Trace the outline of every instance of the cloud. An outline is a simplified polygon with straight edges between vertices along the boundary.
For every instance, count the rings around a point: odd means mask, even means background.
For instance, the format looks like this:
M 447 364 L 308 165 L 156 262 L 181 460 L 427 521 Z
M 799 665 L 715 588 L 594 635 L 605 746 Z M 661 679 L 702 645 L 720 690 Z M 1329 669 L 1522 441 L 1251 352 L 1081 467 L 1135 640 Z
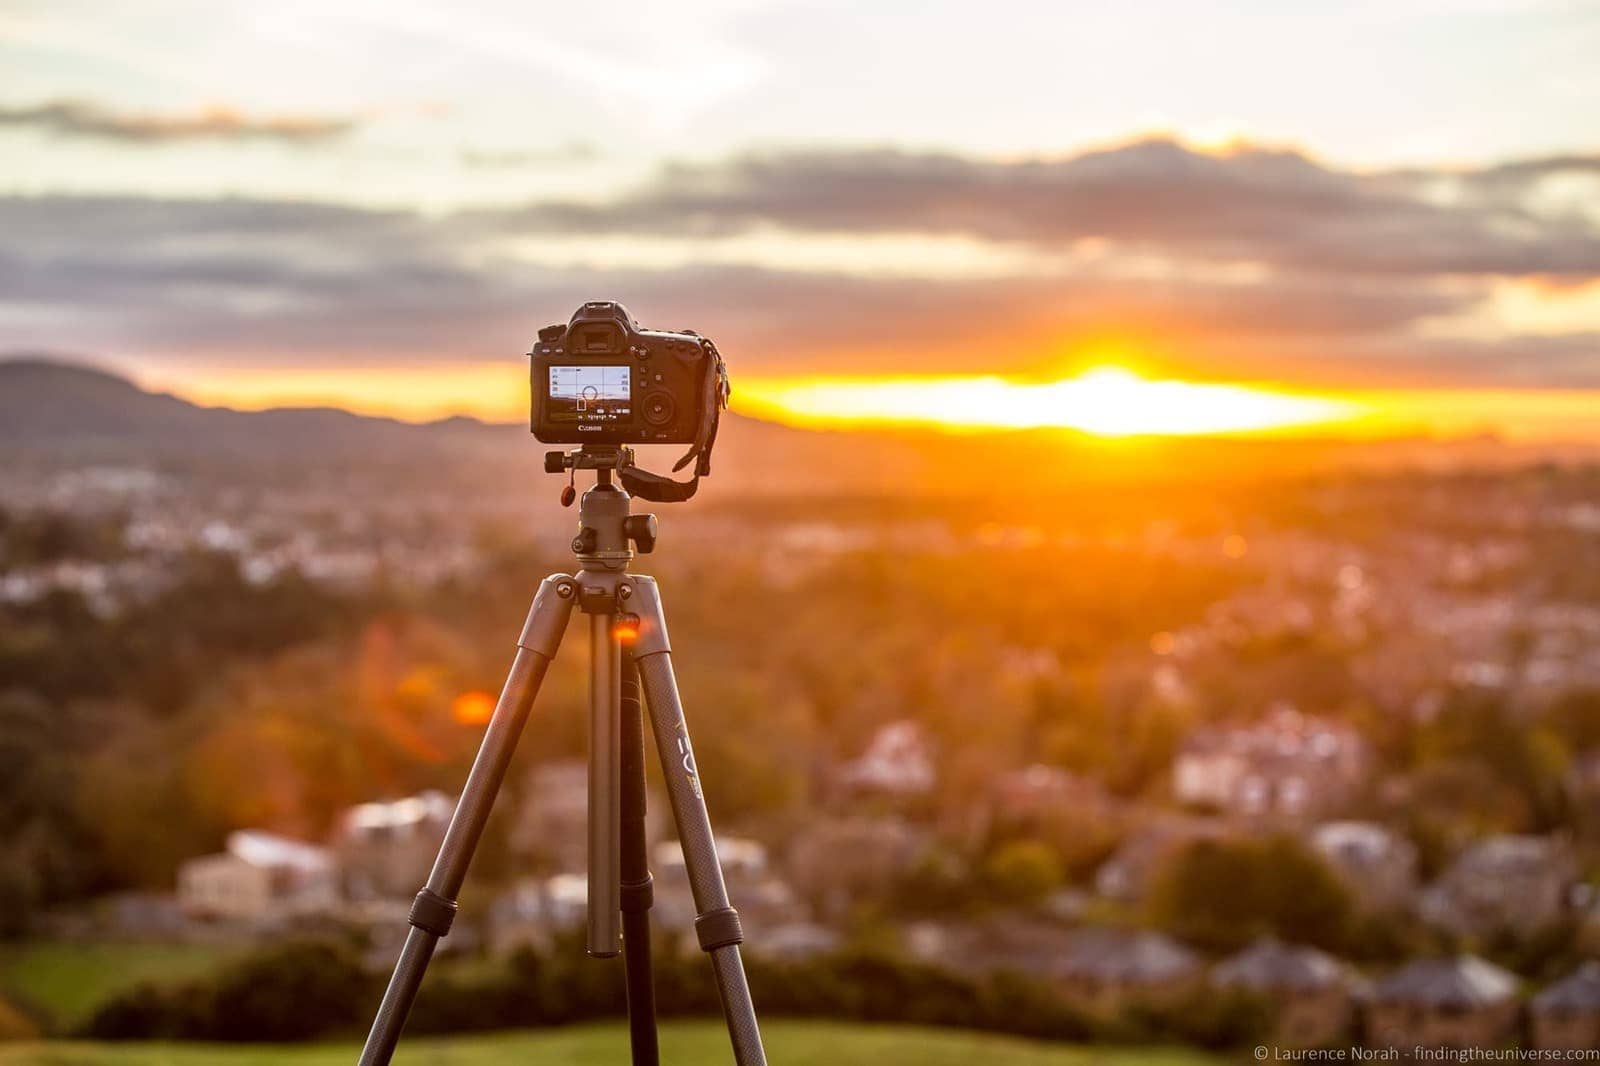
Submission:
M 316 345 L 351 348 L 356 338 L 397 330 L 390 343 L 417 354 L 468 343 L 516 344 L 550 317 L 597 293 L 620 292 L 654 315 L 671 308 L 677 326 L 715 324 L 774 361 L 835 359 L 839 370 L 863 352 L 891 353 L 911 347 L 947 369 L 990 356 L 972 346 L 991 339 L 996 321 L 1029 336 L 1099 330 L 1112 321 L 1282 343 L 1319 336 L 1352 337 L 1391 330 L 1457 306 L 1444 294 L 1347 281 L 1334 285 L 1285 282 L 1265 287 L 1089 278 L 870 279 L 813 271 L 788 271 L 721 265 L 665 271 L 541 265 L 487 255 L 485 216 L 476 212 L 433 218 L 397 211 L 249 200 L 197 201 L 48 197 L 0 199 L 0 229 L 14 235 L 12 259 L 0 256 L 0 275 L 11 303 L 143 317 L 173 341 L 241 347 Z
M 546 147 L 526 149 L 462 149 L 460 159 L 465 166 L 477 169 L 513 169 L 565 164 L 585 164 L 594 162 L 601 158 L 600 150 L 592 142 L 576 140 Z
M 1241 146 L 1220 155 L 1198 151 L 1169 140 L 1155 139 L 1056 159 L 1003 161 L 893 150 L 807 151 L 746 156 L 710 165 L 672 167 L 632 194 L 604 203 L 540 203 L 506 215 L 507 224 L 549 232 L 727 234 L 761 226 L 860 233 L 944 233 L 1048 247 L 1101 240 L 1187 258 L 1255 263 L 1309 272 L 1379 275 L 1492 274 L 1592 275 L 1600 272 L 1600 217 L 1540 212 L 1537 194 L 1544 183 L 1558 177 L 1587 183 L 1592 202 L 1600 201 L 1600 156 L 1553 157 L 1473 170 L 1366 172 L 1332 168 L 1293 151 Z
M 707 331 L 741 367 L 775 371 L 1060 373 L 1076 351 L 1113 337 L 1136 345 L 1148 370 L 1206 377 L 1267 378 L 1321 385 L 1392 384 L 1600 387 L 1600 324 L 1574 320 L 1536 334 L 1439 336 L 1429 325 L 1485 313 L 1506 278 L 1531 278 L 1558 289 L 1600 278 L 1596 222 L 1569 193 L 1596 176 L 1596 160 L 1578 156 L 1466 170 L 1343 171 L 1288 153 L 1251 148 L 1216 157 L 1161 140 L 1049 161 L 998 162 L 887 151 L 790 153 L 670 169 L 636 192 L 593 204 L 548 201 L 439 215 L 287 201 L 40 196 L 0 198 L 0 349 L 39 345 L 210 361 L 385 363 L 516 357 L 536 331 L 586 298 L 621 298 L 645 323 Z M 829 270 L 813 261 L 755 266 L 705 260 L 670 269 L 593 265 L 537 254 L 545 244 L 567 247 L 604 235 L 649 240 L 769 233 L 940 234 L 1054 250 L 1093 247 L 1151 268 L 1123 272 L 1070 265 L 1059 270 L 929 278 Z
M 194 140 L 268 141 L 295 144 L 324 141 L 348 134 L 357 124 L 352 118 L 300 115 L 249 116 L 225 107 L 215 106 L 184 114 L 124 113 L 83 101 L 61 100 L 32 105 L 0 107 L 0 126 L 32 128 L 59 135 L 99 139 L 135 144 L 157 144 Z

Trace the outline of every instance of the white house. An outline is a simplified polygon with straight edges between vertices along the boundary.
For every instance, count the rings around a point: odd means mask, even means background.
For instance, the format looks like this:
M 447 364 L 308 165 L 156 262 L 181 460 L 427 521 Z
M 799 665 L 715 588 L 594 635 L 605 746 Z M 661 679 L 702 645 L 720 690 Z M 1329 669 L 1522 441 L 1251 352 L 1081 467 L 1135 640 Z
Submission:
M 228 835 L 225 852 L 188 860 L 178 870 L 178 899 L 184 911 L 192 916 L 242 921 L 268 921 L 292 914 L 323 910 L 333 906 L 338 897 L 334 863 L 326 849 L 257 830 L 240 830 Z
M 1392 910 L 1407 906 L 1418 886 L 1418 857 L 1416 848 L 1407 838 L 1377 823 L 1357 821 L 1335 821 L 1322 824 L 1311 831 L 1310 844 L 1365 906 L 1374 910 Z
M 853 791 L 908 798 L 926 794 L 934 788 L 936 776 L 932 749 L 922 729 L 916 722 L 905 720 L 887 724 L 877 731 L 862 754 L 841 767 L 840 782 Z
M 1579 873 L 1571 849 L 1562 838 L 1504 834 L 1488 838 L 1465 850 L 1438 880 L 1421 895 L 1418 908 L 1422 917 L 1432 924 L 1461 933 L 1485 933 L 1506 929 L 1527 933 L 1559 919 L 1568 906 Z
M 1354 793 L 1364 778 L 1369 764 L 1367 747 L 1354 729 L 1343 724 L 1303 714 L 1290 707 L 1280 707 L 1252 727 L 1201 729 L 1191 735 L 1174 761 L 1172 781 L 1175 798 L 1182 804 L 1241 815 L 1304 819 L 1334 810 Z
M 423 885 L 453 812 L 452 799 L 439 791 L 429 791 L 396 800 L 358 804 L 342 812 L 333 838 L 346 894 L 353 900 L 409 898 Z

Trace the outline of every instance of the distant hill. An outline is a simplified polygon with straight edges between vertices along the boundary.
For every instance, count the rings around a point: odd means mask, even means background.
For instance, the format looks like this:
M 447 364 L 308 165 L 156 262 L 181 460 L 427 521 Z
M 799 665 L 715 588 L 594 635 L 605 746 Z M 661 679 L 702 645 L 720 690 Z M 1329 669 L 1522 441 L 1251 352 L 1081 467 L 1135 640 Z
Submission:
M 89 461 L 115 459 L 252 462 L 395 460 L 432 464 L 468 462 L 508 468 L 514 475 L 538 471 L 545 447 L 532 438 L 524 424 L 491 424 L 461 415 L 422 425 L 330 408 L 280 408 L 256 411 L 201 406 L 175 396 L 147 391 L 125 378 L 87 364 L 39 356 L 0 357 L 0 446 L 23 453 Z M 927 460 L 915 443 L 883 440 L 867 445 L 872 435 L 814 432 L 728 415 L 718 440 L 714 483 L 721 491 L 878 491 L 918 476 Z M 641 458 L 654 469 L 668 469 L 682 449 L 649 449 Z
M 147 391 L 125 378 L 84 363 L 32 356 L 0 361 L 0 444 L 59 458 L 274 462 L 397 459 L 420 463 L 473 462 L 537 470 L 545 447 L 532 439 L 524 424 L 491 424 L 460 416 L 422 425 L 330 408 L 280 408 L 256 411 L 201 406 L 175 396 Z M 1037 440 L 1048 437 L 1054 452 L 1061 453 L 1062 434 L 1004 434 L 987 437 L 954 437 L 929 431 L 834 431 L 806 430 L 730 414 L 724 417 L 714 461 L 714 477 L 703 486 L 721 497 L 734 490 L 772 494 L 827 492 L 939 491 L 942 485 L 1005 477 L 995 463 L 1034 462 Z M 656 470 L 668 470 L 682 448 L 641 449 L 642 464 Z
M 480 434 L 489 427 L 472 419 L 454 418 L 429 426 L 416 426 L 391 419 L 363 416 L 332 408 L 281 408 L 255 412 L 201 406 L 171 395 L 146 391 L 123 377 L 88 365 L 35 356 L 0 361 L 0 441 L 37 446 L 82 445 L 100 442 L 146 449 L 234 449 L 298 451 L 420 441 L 425 434 Z
M 957 435 L 922 429 L 811 431 L 729 414 L 723 424 L 708 492 L 722 498 L 736 492 L 769 495 L 804 493 L 1009 496 L 1090 490 L 1104 485 L 1217 483 L 1346 465 L 1377 466 L 1524 462 L 1539 455 L 1490 441 L 1446 442 L 1420 440 L 1353 443 L 1331 440 L 1154 438 L 1108 441 L 1065 431 L 1044 430 Z M 460 416 L 421 425 L 330 408 L 281 408 L 253 412 L 203 406 L 166 394 L 149 392 L 121 376 L 77 362 L 38 356 L 0 358 L 0 444 L 13 453 L 102 461 L 109 458 L 235 463 L 380 460 L 431 465 L 468 462 L 498 476 L 519 477 L 538 472 L 544 449 L 521 424 L 490 424 Z M 645 449 L 640 461 L 654 470 L 669 468 L 677 449 Z
M 413 461 L 476 461 L 537 469 L 546 448 L 531 437 L 525 424 L 492 424 L 460 416 L 422 425 L 321 407 L 243 411 L 199 405 L 161 392 L 149 392 L 110 371 L 49 356 L 0 357 L 0 445 L 65 458 L 217 459 L 263 461 L 304 459 L 401 458 Z M 815 432 L 728 414 L 723 424 L 715 457 L 715 486 L 778 493 L 821 490 L 874 491 L 925 476 L 930 457 L 925 441 L 854 432 Z M 667 469 L 682 451 L 678 448 L 654 448 L 641 457 L 652 469 Z

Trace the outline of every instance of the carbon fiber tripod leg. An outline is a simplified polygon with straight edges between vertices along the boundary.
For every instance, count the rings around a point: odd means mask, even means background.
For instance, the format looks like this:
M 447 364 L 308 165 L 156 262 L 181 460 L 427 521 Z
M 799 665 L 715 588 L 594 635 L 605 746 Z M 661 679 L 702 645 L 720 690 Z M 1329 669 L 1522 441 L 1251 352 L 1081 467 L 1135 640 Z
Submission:
M 635 589 L 634 608 L 642 621 L 632 655 L 639 672 L 698 915 L 695 926 L 700 945 L 710 955 L 737 1066 L 765 1066 L 766 1059 L 738 945 L 744 940 L 737 913 L 730 905 L 697 770 L 673 670 L 664 616 L 654 580 L 637 574 L 631 579 Z
M 447 934 L 455 914 L 458 893 L 536 695 L 565 630 L 572 609 L 575 587 L 571 576 L 560 574 L 546 578 L 537 592 L 519 640 L 516 656 L 425 887 L 417 896 L 411 911 L 409 932 L 359 1060 L 360 1066 L 388 1066 L 426 969 L 439 939 Z
M 653 884 L 648 865 L 646 829 L 646 779 L 641 701 L 636 668 L 627 662 L 623 669 L 620 722 L 622 767 L 621 786 L 621 898 L 626 993 L 633 1066 L 658 1066 L 659 1057 L 651 950 L 649 911 L 653 901 Z

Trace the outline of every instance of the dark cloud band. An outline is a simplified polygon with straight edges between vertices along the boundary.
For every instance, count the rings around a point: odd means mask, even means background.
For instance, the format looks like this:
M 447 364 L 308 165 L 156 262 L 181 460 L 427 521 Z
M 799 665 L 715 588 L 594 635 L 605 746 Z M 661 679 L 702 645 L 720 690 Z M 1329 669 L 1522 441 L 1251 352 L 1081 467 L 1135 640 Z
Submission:
M 506 224 L 543 231 L 696 234 L 727 234 L 762 225 L 841 232 L 948 233 L 1051 247 L 1098 239 L 1179 257 L 1256 262 L 1294 270 L 1372 274 L 1600 274 L 1600 235 L 1594 215 L 1538 211 L 1535 196 L 1542 183 L 1559 176 L 1592 182 L 1592 202 L 1600 202 L 1600 156 L 1554 157 L 1474 170 L 1367 172 L 1330 168 L 1296 152 L 1245 147 L 1217 156 L 1162 139 L 1057 159 L 1002 162 L 896 151 L 815 151 L 749 156 L 709 166 L 669 168 L 645 188 L 606 204 L 536 204 L 505 215 Z
M 596 205 L 553 202 L 442 215 L 285 201 L 46 197 L 0 198 L 0 348 L 79 346 L 212 359 L 324 358 L 352 364 L 514 356 L 540 326 L 597 295 L 624 299 L 645 322 L 710 331 L 746 367 L 794 372 L 1059 372 L 1061 353 L 1100 337 L 1150 340 L 1157 369 L 1197 376 L 1265 377 L 1311 384 L 1429 384 L 1600 387 L 1600 322 L 1544 335 L 1452 339 L 1420 326 L 1474 311 L 1505 278 L 1566 287 L 1600 280 L 1600 244 L 1593 215 L 1544 194 L 1600 177 L 1588 156 L 1468 170 L 1342 172 L 1290 153 L 1251 149 L 1214 157 L 1159 140 L 1052 161 L 1003 163 L 895 152 L 795 153 L 668 170 L 638 192 Z M 1131 277 L 1067 270 L 1040 275 L 932 279 L 702 264 L 674 270 L 559 268 L 509 254 L 505 240 L 536 247 L 542 237 L 734 234 L 757 228 L 803 232 L 956 234 L 1059 251 L 1085 240 L 1182 268 Z M 1206 268 L 1218 262 L 1251 264 L 1247 281 Z
M 100 139 L 135 144 L 158 144 L 182 141 L 211 140 L 260 140 L 287 143 L 321 142 L 341 136 L 356 128 L 354 119 L 300 115 L 248 116 L 226 108 L 214 107 L 186 114 L 143 114 L 125 113 L 82 101 L 61 100 L 25 106 L 0 107 L 0 126 L 33 128 L 58 135 Z

